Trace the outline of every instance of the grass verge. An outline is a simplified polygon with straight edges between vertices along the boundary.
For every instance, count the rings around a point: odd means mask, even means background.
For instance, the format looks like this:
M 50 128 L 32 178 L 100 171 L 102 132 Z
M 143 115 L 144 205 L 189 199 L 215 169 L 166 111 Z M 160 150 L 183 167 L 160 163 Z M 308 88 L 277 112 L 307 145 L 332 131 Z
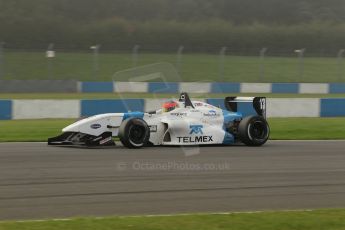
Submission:
M 269 122 L 271 129 L 271 139 L 276 140 L 316 140 L 339 139 L 345 139 L 345 118 L 270 118 Z M 60 134 L 62 128 L 75 121 L 75 119 L 43 119 L 41 120 L 20 120 L 0 121 L 0 141 L 3 142 L 37 141 L 46 141 L 48 137 L 52 137 Z
M 297 229 L 310 230 L 319 230 L 323 229 L 334 230 L 341 230 L 345 229 L 345 209 L 334 209 L 332 210 L 298 211 L 263 212 L 253 213 L 214 214 L 163 216 L 155 216 L 119 217 L 95 218 L 77 218 L 69 220 L 56 220 L 38 221 L 16 222 L 0 222 L 0 230 L 10 230 L 15 229 L 30 230 L 35 229 L 56 230 L 60 229 L 69 230 L 77 230 L 81 229 L 86 230 L 90 229 L 105 230 L 114 230 L 119 229 L 124 230 L 128 229 L 135 230 L 144 230 L 148 229 L 153 230 L 168 230 L 187 229 L 210 230 L 220 230 L 224 229 L 243 230 L 293 230 Z

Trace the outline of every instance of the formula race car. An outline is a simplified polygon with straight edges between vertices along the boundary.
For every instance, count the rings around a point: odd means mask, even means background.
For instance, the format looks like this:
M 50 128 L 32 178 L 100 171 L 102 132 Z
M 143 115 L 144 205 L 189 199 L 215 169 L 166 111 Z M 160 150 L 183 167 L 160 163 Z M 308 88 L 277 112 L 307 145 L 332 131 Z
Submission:
M 270 129 L 266 119 L 266 98 L 262 97 L 229 97 L 225 98 L 224 103 L 226 109 L 222 109 L 207 103 L 199 101 L 191 101 L 187 93 L 181 93 L 179 100 L 172 100 L 164 103 L 162 107 L 156 111 L 146 112 L 110 113 L 97 115 L 83 119 L 72 124 L 63 129 L 63 133 L 59 136 L 48 139 L 48 145 L 75 145 L 98 146 L 116 145 L 112 137 L 118 137 L 124 146 L 131 148 L 140 148 L 146 146 L 169 145 L 230 145 L 236 143 L 241 142 L 249 146 L 261 146 L 268 140 Z M 246 112 L 246 116 L 242 115 Z

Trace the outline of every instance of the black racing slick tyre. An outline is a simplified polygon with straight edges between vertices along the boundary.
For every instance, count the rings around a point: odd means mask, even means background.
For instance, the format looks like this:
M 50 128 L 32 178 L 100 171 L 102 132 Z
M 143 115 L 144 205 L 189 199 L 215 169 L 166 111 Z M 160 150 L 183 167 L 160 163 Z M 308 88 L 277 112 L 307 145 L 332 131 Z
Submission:
M 239 138 L 245 145 L 252 146 L 260 146 L 266 143 L 269 137 L 270 131 L 270 130 L 269 126 L 267 122 L 263 117 L 259 116 L 250 116 L 243 118 L 240 123 L 238 128 L 238 132 Z
M 123 145 L 128 148 L 140 148 L 144 146 L 148 143 L 150 135 L 150 130 L 146 122 L 143 120 L 139 118 L 129 118 L 122 122 L 122 123 L 119 129 L 119 133 L 118 135 Z

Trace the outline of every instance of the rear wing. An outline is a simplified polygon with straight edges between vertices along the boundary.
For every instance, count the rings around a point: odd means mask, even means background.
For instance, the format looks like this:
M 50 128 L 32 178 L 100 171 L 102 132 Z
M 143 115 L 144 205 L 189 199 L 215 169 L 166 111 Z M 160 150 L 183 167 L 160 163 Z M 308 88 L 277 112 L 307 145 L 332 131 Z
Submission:
M 235 112 L 240 112 L 247 116 L 250 115 L 258 115 L 263 117 L 266 118 L 266 97 L 226 97 L 224 102 L 225 104 L 225 108 L 230 111 Z

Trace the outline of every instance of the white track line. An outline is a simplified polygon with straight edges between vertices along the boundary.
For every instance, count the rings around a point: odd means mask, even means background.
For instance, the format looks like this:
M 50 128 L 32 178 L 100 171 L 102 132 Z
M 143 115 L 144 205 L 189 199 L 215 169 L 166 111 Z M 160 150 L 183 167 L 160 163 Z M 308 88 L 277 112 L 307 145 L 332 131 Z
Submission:
M 104 219 L 115 218 L 137 218 L 141 217 L 146 218 L 165 217 L 169 217 L 190 216 L 196 216 L 217 215 L 221 215 L 242 214 L 251 214 L 264 213 L 285 212 L 307 212 L 318 211 L 315 209 L 302 209 L 298 210 L 278 210 L 272 211 L 274 210 L 252 211 L 247 211 L 229 212 L 225 212 L 203 213 L 195 213 L 169 214 L 145 215 L 140 215 L 120 216 L 116 216 L 98 217 L 86 216 L 84 217 L 66 218 L 42 219 L 32 220 L 13 220 L 15 221 L 10 220 L 6 221 L 7 220 L 0 221 L 0 223 L 12 222 L 19 223 L 39 222 L 56 221 L 72 221 L 79 218 L 88 218 L 100 220 Z

